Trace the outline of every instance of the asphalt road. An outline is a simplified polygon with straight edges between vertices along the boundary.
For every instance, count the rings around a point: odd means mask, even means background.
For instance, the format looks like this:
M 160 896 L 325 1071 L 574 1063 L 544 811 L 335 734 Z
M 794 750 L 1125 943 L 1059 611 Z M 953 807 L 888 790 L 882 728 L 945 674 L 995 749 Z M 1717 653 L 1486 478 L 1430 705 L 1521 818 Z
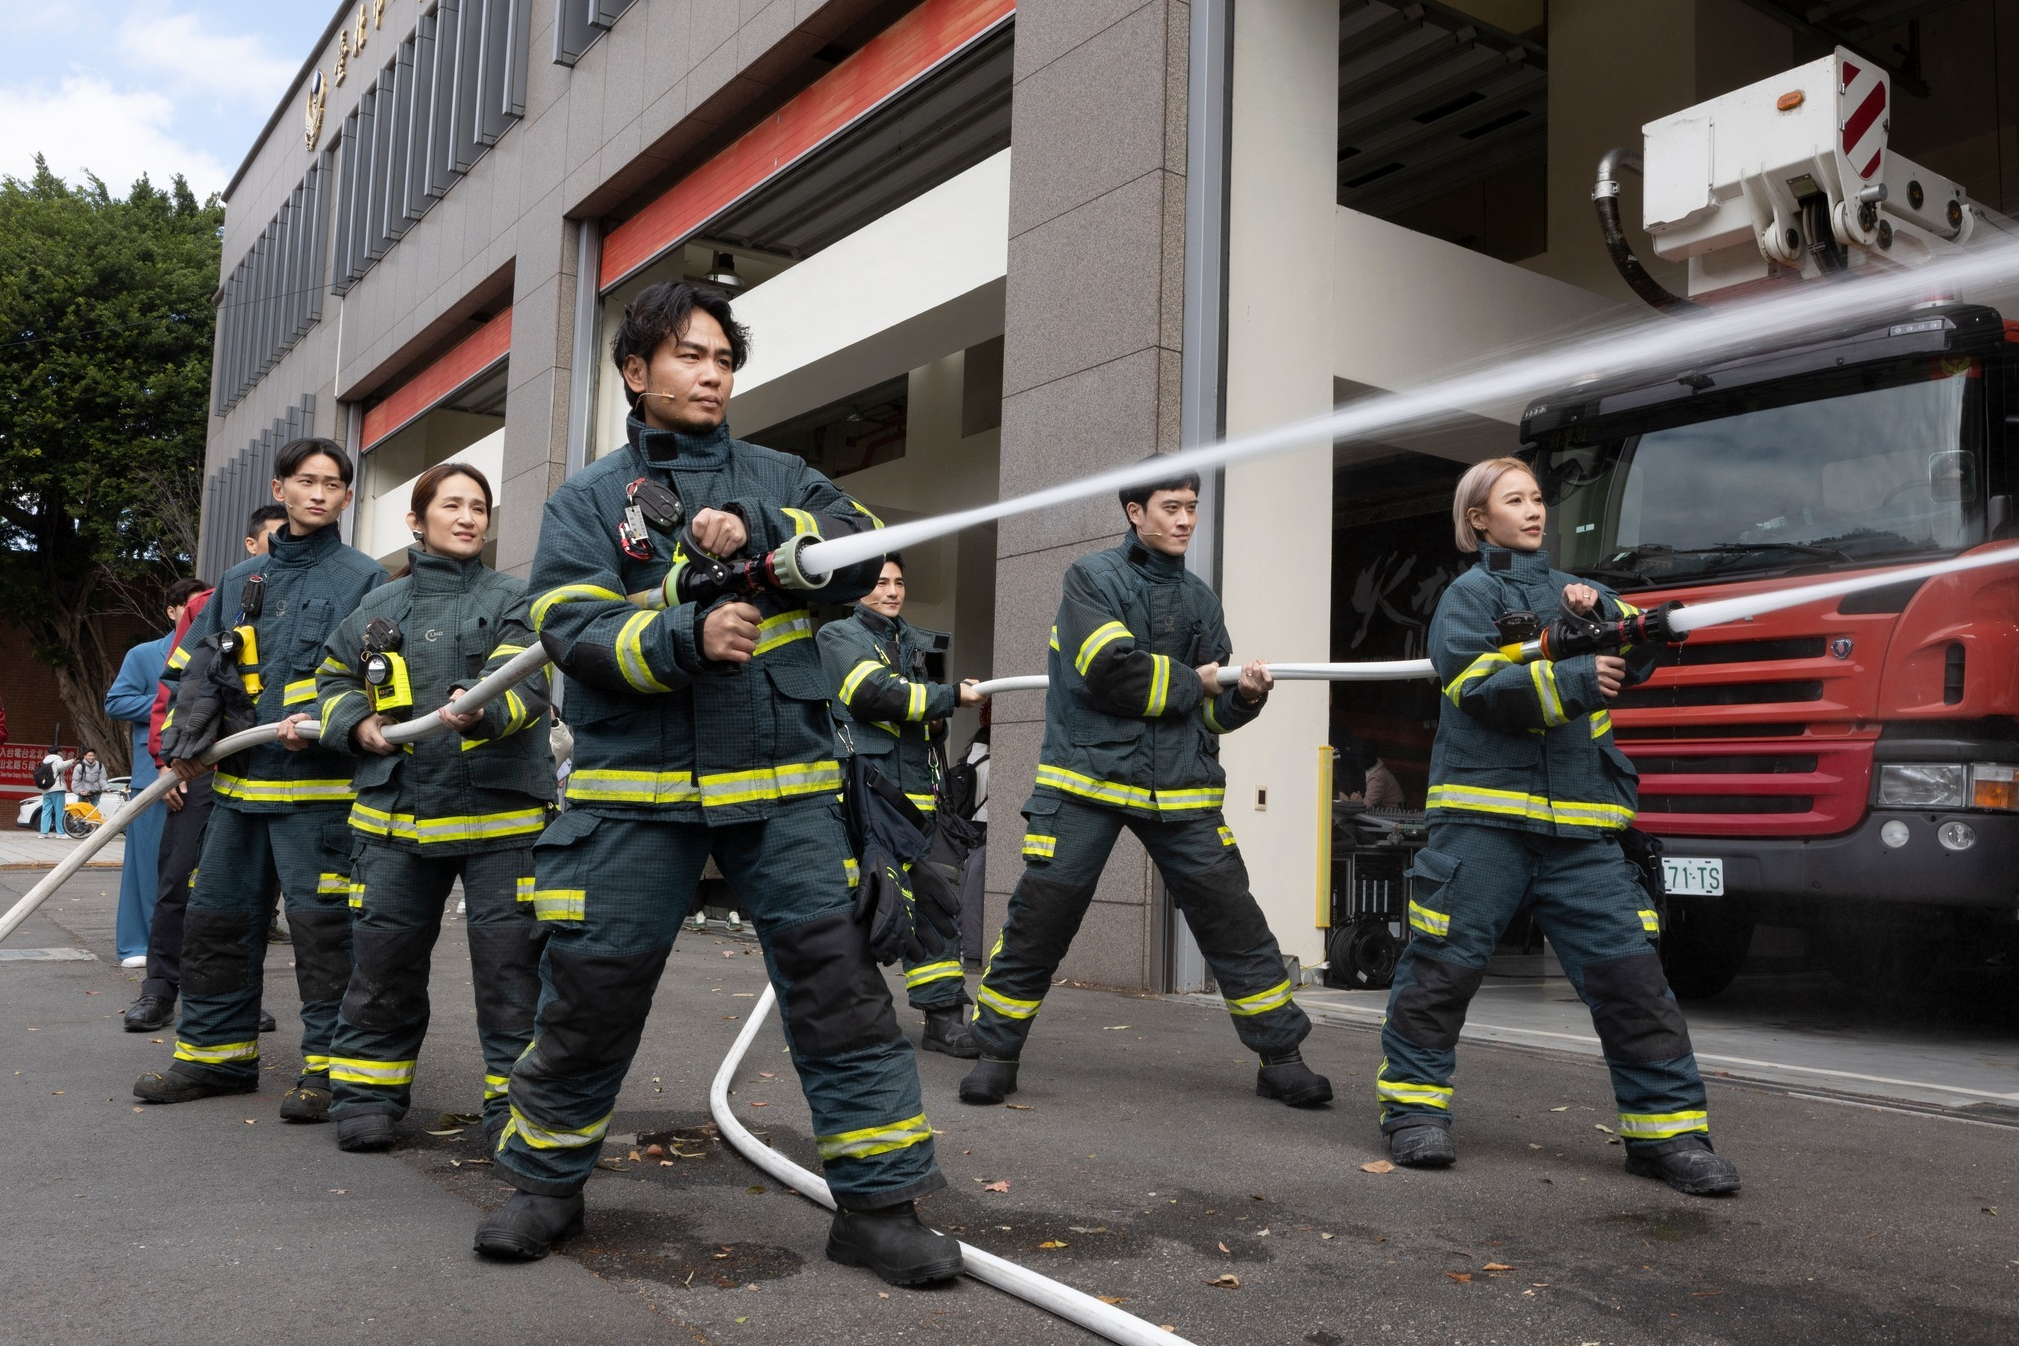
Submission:
M 1331 1110 L 1296 1113 L 1252 1095 L 1253 1068 L 1217 1009 L 1062 986 L 1041 1014 L 1014 1107 L 968 1109 L 952 1097 L 964 1064 L 933 1055 L 920 1062 L 948 1189 L 923 1203 L 934 1224 L 1122 1306 L 1197 1343 L 1684 1343 L 2001 1342 L 2019 1340 L 2019 1130 L 1713 1081 L 1711 1103 L 1718 1142 L 1747 1179 L 1736 1199 L 1698 1201 L 1622 1173 L 1603 1068 L 1588 1059 L 1471 1043 L 1462 1051 L 1460 1165 L 1445 1174 L 1361 1170 L 1382 1155 L 1370 1098 L 1379 1040 L 1359 1027 L 1321 1026 L 1305 1053 L 1341 1090 Z M 687 1343 L 1086 1342 L 1094 1339 L 977 1283 L 905 1293 L 823 1260 L 824 1213 L 750 1168 L 705 1130 L 705 1086 L 762 985 L 754 944 L 714 934 L 681 940 L 593 1182 L 587 1236 L 538 1265 L 486 1265 L 467 1250 L 478 1209 L 504 1200 L 476 1142 L 438 1117 L 476 1108 L 481 1078 L 460 925 L 452 923 L 436 954 L 436 1016 L 402 1145 L 389 1156 L 342 1155 L 327 1128 L 281 1125 L 277 1101 L 298 1070 L 288 948 L 271 949 L 268 1000 L 284 1031 L 266 1039 L 268 1085 L 257 1095 L 143 1110 L 127 1094 L 135 1073 L 166 1064 L 170 1046 L 118 1030 L 134 977 L 109 964 L 114 876 L 86 873 L 8 942 L 10 949 L 83 946 L 104 961 L 0 961 L 0 1116 L 10 1141 L 0 1167 L 0 1342 L 126 1343 Z M 774 1025 L 761 1034 L 738 1078 L 735 1104 L 751 1125 L 804 1164 L 813 1160 L 807 1119 Z M 680 1140 L 672 1165 L 629 1157 L 637 1134 Z M 8 901 L 37 876 L 0 872 Z

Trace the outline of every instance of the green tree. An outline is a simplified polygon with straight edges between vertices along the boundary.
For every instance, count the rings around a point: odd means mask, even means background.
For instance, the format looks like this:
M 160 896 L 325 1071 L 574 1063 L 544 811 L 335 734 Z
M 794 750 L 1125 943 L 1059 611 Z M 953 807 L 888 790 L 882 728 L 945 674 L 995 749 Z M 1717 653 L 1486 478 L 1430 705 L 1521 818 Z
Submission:
M 75 189 L 52 174 L 40 156 L 32 179 L 0 179 L 0 610 L 29 633 L 36 658 L 55 668 L 62 698 L 81 743 L 124 770 L 129 760 L 128 735 L 103 712 L 102 700 L 126 651 L 108 639 L 108 617 L 136 611 L 159 627 L 162 589 L 191 566 L 188 520 L 195 516 L 203 461 L 223 211 L 216 197 L 199 205 L 181 175 L 163 192 L 142 177 L 121 200 L 94 176 Z

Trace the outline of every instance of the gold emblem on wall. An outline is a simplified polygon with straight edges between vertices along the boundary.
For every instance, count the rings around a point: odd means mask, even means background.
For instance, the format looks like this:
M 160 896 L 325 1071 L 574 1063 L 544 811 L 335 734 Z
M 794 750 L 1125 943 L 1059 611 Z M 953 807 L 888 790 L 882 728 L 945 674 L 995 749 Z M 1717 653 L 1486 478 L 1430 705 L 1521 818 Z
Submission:
M 312 73 L 308 88 L 304 121 L 305 143 L 308 150 L 312 151 L 316 148 L 323 122 L 327 91 L 327 86 L 322 71 L 318 69 Z
M 371 7 L 370 0 L 361 0 L 356 20 L 353 50 L 361 53 L 367 42 L 367 24 L 369 11 Z

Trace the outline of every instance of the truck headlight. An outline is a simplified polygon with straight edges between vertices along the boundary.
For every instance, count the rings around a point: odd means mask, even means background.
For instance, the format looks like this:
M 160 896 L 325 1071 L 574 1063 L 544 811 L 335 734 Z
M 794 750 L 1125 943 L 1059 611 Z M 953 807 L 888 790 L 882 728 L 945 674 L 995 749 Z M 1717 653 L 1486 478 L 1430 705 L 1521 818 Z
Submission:
M 1879 770 L 1879 802 L 1881 806 L 1919 808 L 1964 808 L 1968 797 L 1966 768 L 1960 764 L 1883 764 Z
M 1973 763 L 1970 769 L 1971 790 L 1970 805 L 1974 808 L 2007 811 L 2019 811 L 2019 769 L 2007 764 Z

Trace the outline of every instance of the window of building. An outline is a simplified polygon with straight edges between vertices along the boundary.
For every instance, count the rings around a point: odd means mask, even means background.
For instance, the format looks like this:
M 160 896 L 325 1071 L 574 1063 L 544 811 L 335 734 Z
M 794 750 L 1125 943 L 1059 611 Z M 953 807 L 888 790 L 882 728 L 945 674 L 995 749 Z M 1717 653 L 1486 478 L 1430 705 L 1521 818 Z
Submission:
M 220 288 L 218 320 L 221 331 L 214 407 L 220 416 L 229 412 L 320 319 L 324 280 L 323 259 L 328 255 L 332 151 L 322 152 Z
M 750 441 L 804 458 L 831 480 L 894 461 L 905 456 L 910 377 L 908 373 L 756 432 Z
M 556 0 L 553 63 L 572 68 L 588 48 L 613 26 L 619 17 L 630 8 L 634 0 Z

